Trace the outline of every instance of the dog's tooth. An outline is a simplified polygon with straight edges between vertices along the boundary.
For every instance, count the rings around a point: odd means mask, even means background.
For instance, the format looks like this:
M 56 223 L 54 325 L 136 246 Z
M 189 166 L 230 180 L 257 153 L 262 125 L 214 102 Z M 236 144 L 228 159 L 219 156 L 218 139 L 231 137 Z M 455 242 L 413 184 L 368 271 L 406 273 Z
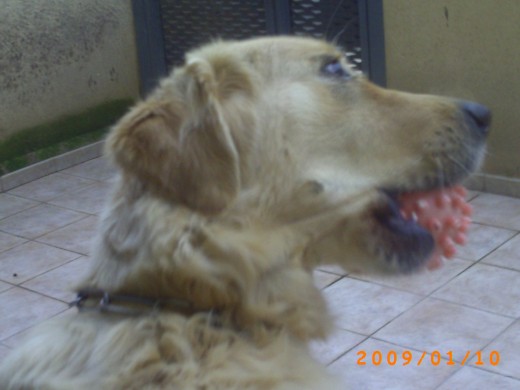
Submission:
M 425 211 L 429 206 L 429 202 L 423 199 L 416 201 L 416 210 L 419 212 Z
M 461 245 L 465 245 L 467 242 L 467 238 L 466 234 L 462 232 L 458 232 L 454 237 L 454 240 L 456 244 Z
M 438 193 L 434 200 L 435 204 L 438 208 L 445 208 L 449 206 L 451 202 L 451 199 L 447 194 L 443 193 Z

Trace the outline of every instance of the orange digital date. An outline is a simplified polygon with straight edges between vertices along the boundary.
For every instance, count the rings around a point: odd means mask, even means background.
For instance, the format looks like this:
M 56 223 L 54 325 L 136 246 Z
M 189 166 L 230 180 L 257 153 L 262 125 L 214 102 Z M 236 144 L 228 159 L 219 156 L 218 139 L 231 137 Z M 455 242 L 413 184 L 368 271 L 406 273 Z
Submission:
M 358 355 L 357 364 L 363 366 L 369 364 L 376 366 L 384 364 L 391 366 L 399 365 L 406 366 L 410 364 L 415 364 L 419 366 L 424 363 L 434 366 L 439 366 L 440 364 L 451 365 L 457 365 L 464 366 L 467 362 L 471 355 L 471 351 L 466 351 L 463 359 L 459 362 L 454 361 L 453 356 L 453 351 L 448 351 L 446 354 L 447 361 L 442 362 L 443 357 L 439 351 L 435 350 L 427 357 L 427 352 L 415 352 L 415 357 L 413 352 L 409 350 L 405 350 L 399 354 L 392 349 L 385 354 L 379 350 L 375 350 L 370 354 L 363 350 L 359 350 L 356 355 Z M 494 350 L 484 357 L 482 351 L 475 351 L 477 359 L 474 364 L 481 366 L 486 365 L 497 366 L 500 361 L 500 353 Z M 416 356 L 420 354 L 418 361 Z M 414 361 L 414 356 L 417 361 Z

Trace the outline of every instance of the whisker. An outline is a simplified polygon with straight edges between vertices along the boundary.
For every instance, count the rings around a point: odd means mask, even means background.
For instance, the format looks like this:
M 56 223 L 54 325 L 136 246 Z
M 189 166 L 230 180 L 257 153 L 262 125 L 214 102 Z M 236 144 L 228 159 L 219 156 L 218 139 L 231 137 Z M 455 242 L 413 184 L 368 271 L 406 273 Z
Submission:
M 441 160 L 439 157 L 435 157 L 435 162 L 437 166 L 438 175 L 440 182 L 441 186 L 444 187 L 446 183 L 446 180 L 444 172 L 444 168 Z
M 347 29 L 350 26 L 351 22 L 349 22 L 332 38 L 331 42 L 336 46 L 338 45 L 338 41 L 341 36 Z
M 472 170 L 470 169 L 458 160 L 452 156 L 448 155 L 446 155 L 447 158 L 461 168 L 464 172 L 469 174 L 472 173 Z

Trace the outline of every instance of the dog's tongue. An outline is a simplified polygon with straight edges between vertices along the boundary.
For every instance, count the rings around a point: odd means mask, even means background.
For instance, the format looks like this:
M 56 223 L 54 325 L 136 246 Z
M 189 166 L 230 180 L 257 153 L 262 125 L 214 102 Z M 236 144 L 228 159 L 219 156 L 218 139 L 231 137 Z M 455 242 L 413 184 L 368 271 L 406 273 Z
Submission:
M 401 208 L 401 213 L 405 219 L 415 219 L 419 225 L 426 229 L 433 235 L 435 242 L 435 249 L 427 264 L 427 269 L 435 269 L 441 267 L 443 262 L 442 258 L 452 258 L 456 252 L 456 244 L 463 245 L 466 243 L 466 233 L 471 221 L 472 210 L 472 206 L 465 201 L 467 193 L 465 188 L 459 185 L 454 187 L 424 192 L 420 192 L 406 193 L 400 196 L 399 201 Z

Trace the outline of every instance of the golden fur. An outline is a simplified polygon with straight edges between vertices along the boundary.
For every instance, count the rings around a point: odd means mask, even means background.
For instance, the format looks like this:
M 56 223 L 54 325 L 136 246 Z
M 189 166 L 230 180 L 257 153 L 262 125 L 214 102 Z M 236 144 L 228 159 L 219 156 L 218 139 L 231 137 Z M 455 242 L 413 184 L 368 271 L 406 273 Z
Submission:
M 191 310 L 163 310 L 150 315 L 128 316 L 92 311 L 63 317 L 40 326 L 3 364 L 0 370 L 0 388 L 5 389 L 336 389 L 344 388 L 308 355 L 307 342 L 326 337 L 332 325 L 325 302 L 312 280 L 312 268 L 325 262 L 338 264 L 349 270 L 396 272 L 375 253 L 370 213 L 384 202 L 380 188 L 410 190 L 456 182 L 477 166 L 484 148 L 467 127 L 456 101 L 439 97 L 414 95 L 381 89 L 353 72 L 336 48 L 322 41 L 288 37 L 259 39 L 240 42 L 216 42 L 189 53 L 185 65 L 172 73 L 148 99 L 138 104 L 113 129 L 106 142 L 106 152 L 120 170 L 119 179 L 101 223 L 92 269 L 80 287 L 97 287 L 113 293 L 153 298 L 178 298 L 191 302 Z M 323 67 L 338 58 L 347 75 L 335 76 L 323 72 Z

